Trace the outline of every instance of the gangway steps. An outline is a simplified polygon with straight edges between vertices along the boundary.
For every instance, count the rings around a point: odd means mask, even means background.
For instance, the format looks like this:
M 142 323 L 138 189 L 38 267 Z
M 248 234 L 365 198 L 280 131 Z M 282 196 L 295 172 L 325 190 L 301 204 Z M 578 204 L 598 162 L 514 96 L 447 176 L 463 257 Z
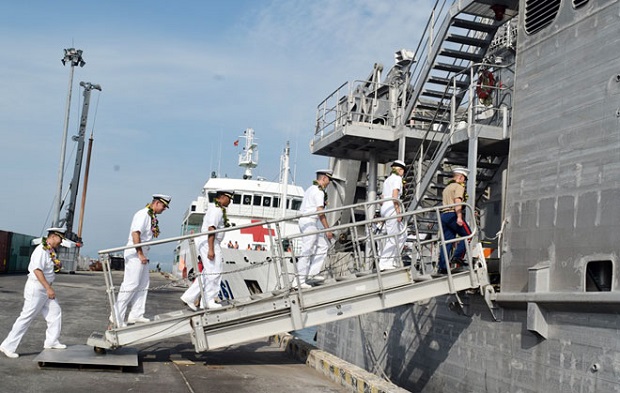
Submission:
M 113 348 L 161 340 L 172 337 L 190 334 L 197 352 L 205 351 L 289 331 L 301 329 L 418 301 L 463 290 L 481 287 L 488 285 L 488 277 L 485 264 L 478 264 L 474 270 L 430 279 L 426 277 L 412 277 L 410 268 L 401 268 L 381 273 L 380 280 L 376 273 L 315 287 L 300 292 L 293 290 L 289 292 L 276 291 L 269 297 L 231 305 L 217 310 L 198 311 L 180 310 L 156 316 L 151 322 L 110 329 L 103 333 L 93 333 L 88 341 L 89 345 L 102 348 Z

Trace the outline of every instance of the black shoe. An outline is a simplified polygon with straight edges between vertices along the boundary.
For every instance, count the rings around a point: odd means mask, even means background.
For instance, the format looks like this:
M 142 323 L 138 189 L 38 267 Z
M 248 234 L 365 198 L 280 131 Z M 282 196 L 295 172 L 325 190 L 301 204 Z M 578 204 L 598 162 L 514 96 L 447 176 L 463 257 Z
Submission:
M 464 267 L 469 266 L 466 260 L 459 258 L 454 258 L 451 260 L 451 264 L 456 265 L 456 267 L 460 267 L 458 266 Z
M 448 274 L 447 269 L 443 268 L 439 268 L 437 271 L 437 274 L 442 275 L 446 275 Z

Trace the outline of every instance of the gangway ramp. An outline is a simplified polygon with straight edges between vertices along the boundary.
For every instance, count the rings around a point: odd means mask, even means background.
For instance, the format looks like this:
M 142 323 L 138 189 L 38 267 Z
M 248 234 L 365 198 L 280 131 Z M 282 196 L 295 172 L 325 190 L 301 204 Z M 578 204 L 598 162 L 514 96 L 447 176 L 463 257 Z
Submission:
M 278 267 L 280 282 L 276 288 L 244 301 L 231 301 L 225 308 L 194 311 L 184 309 L 158 315 L 150 322 L 124 326 L 116 324 L 102 333 L 93 333 L 87 343 L 97 348 L 111 349 L 150 342 L 158 341 L 189 334 L 197 352 L 220 348 L 276 334 L 302 329 L 452 293 L 460 304 L 458 291 L 477 289 L 489 301 L 493 289 L 490 283 L 485 260 L 481 254 L 474 251 L 467 240 L 475 235 L 475 226 L 469 237 L 446 241 L 441 230 L 438 238 L 428 240 L 416 235 L 410 250 L 421 250 L 432 242 L 445 249 L 446 244 L 458 240 L 465 241 L 470 269 L 461 272 L 432 276 L 425 266 L 430 262 L 422 260 L 412 266 L 405 266 L 401 254 L 398 258 L 398 268 L 384 271 L 372 270 L 379 260 L 376 244 L 391 236 L 403 235 L 374 234 L 370 229 L 385 219 L 373 218 L 368 220 L 333 226 L 316 232 L 334 231 L 351 234 L 356 272 L 339 281 L 335 280 L 307 289 L 296 290 L 296 270 L 295 255 L 285 258 L 282 249 L 282 239 L 273 241 L 275 251 L 273 261 Z M 108 262 L 104 257 L 103 262 L 110 305 L 114 304 L 114 288 Z M 416 216 L 429 213 L 440 214 L 438 207 L 400 214 L 401 218 L 415 220 Z M 325 213 L 346 209 L 369 209 L 373 205 L 392 199 L 378 201 L 325 210 Z M 142 244 L 149 245 L 196 237 L 200 233 Z M 250 225 L 276 225 L 281 221 L 299 218 L 300 216 Z M 233 227 L 209 232 L 240 230 L 246 226 Z M 305 235 L 295 234 L 286 238 L 287 243 Z M 463 208 L 471 211 L 471 206 L 462 203 Z M 115 252 L 120 249 L 112 249 L 100 253 Z M 420 258 L 425 258 L 425 253 L 419 252 Z M 365 251 L 361 252 L 363 244 Z
M 273 294 L 269 297 L 231 305 L 221 309 L 193 311 L 181 310 L 156 316 L 153 321 L 108 330 L 104 333 L 94 333 L 88 340 L 88 345 L 103 348 L 113 348 L 163 340 L 169 338 L 184 335 L 190 335 L 196 351 L 200 352 L 236 344 L 280 333 L 298 330 L 364 314 L 464 290 L 484 287 L 489 284 L 486 267 L 480 264 L 470 271 L 418 281 L 414 279 L 409 268 L 403 268 L 322 285 L 307 289 Z

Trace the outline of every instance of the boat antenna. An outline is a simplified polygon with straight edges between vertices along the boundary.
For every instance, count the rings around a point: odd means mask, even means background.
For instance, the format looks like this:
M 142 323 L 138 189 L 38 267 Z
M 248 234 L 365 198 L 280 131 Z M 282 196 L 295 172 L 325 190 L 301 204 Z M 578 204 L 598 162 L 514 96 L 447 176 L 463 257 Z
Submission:
M 243 138 L 245 138 L 245 146 L 243 149 L 243 153 L 239 153 L 239 160 L 238 165 L 245 169 L 243 177 L 245 179 L 252 179 L 252 169 L 258 166 L 258 145 L 254 141 L 254 130 L 251 128 L 247 128 L 244 132 Z

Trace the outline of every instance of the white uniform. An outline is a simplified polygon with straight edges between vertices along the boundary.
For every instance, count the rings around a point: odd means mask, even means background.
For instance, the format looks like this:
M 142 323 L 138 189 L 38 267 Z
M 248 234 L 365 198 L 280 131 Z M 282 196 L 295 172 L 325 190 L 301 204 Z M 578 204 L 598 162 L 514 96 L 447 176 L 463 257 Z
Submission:
M 304 283 L 307 278 L 319 274 L 323 265 L 329 246 L 325 233 L 307 235 L 302 237 L 301 252 L 297 265 L 300 283 Z M 304 196 L 300 210 L 301 214 L 316 212 L 319 207 L 325 207 L 324 200 L 325 194 L 317 185 L 313 185 L 305 191 Z M 301 233 L 307 233 L 316 231 L 324 228 L 317 215 L 300 218 L 298 223 Z
M 120 288 L 116 303 L 114 307 L 118 321 L 124 322 L 128 306 L 132 306 L 127 320 L 134 320 L 144 316 L 148 289 L 150 283 L 149 268 L 149 264 L 142 264 L 135 248 L 124 250 L 125 267 L 124 268 L 124 278 Z M 152 240 L 153 236 L 151 218 L 148 213 L 148 208 L 146 207 L 137 212 L 132 219 L 127 245 L 133 245 L 132 232 L 140 231 L 140 242 L 147 242 Z M 149 246 L 142 247 L 142 251 L 145 256 L 148 256 Z
M 43 243 L 36 247 L 31 256 L 28 268 L 29 274 L 24 289 L 24 304 L 21 312 L 14 324 L 10 333 L 0 346 L 6 350 L 11 352 L 15 352 L 21 340 L 32 322 L 40 312 L 47 322 L 46 338 L 44 342 L 44 347 L 51 347 L 59 344 L 59 338 L 61 330 L 61 319 L 62 315 L 60 306 L 56 299 L 49 299 L 45 288 L 35 276 L 34 272 L 37 268 L 42 271 L 47 281 L 51 285 L 55 279 L 54 264 L 50 256 L 50 250 L 43 249 Z
M 384 245 L 380 254 L 379 268 L 382 270 L 395 268 L 397 265 L 396 257 L 403 247 L 406 237 L 405 233 L 399 236 L 394 236 L 404 230 L 404 223 L 400 222 L 395 219 L 389 219 L 385 221 L 385 228 L 388 236 L 384 241 Z M 385 181 L 383 185 L 383 191 L 382 198 L 392 198 L 393 194 L 393 190 L 398 189 L 398 197 L 401 197 L 402 187 L 402 177 L 392 173 Z M 380 212 L 382 218 L 390 217 L 396 214 L 393 201 L 387 201 L 382 204 Z
M 199 277 L 202 281 L 203 289 L 203 295 L 201 299 L 201 307 L 206 308 L 209 303 L 214 301 L 220 291 L 221 279 L 221 274 L 223 266 L 223 261 L 221 249 L 221 243 L 225 234 L 221 232 L 215 235 L 214 244 L 214 260 L 208 258 L 209 249 L 208 236 L 201 236 L 196 239 L 196 243 L 203 265 L 203 271 Z M 210 227 L 221 229 L 225 227 L 222 209 L 213 203 L 210 203 L 202 222 L 201 232 L 208 232 Z M 197 278 L 181 297 L 188 303 L 194 303 L 200 295 L 200 284 Z

